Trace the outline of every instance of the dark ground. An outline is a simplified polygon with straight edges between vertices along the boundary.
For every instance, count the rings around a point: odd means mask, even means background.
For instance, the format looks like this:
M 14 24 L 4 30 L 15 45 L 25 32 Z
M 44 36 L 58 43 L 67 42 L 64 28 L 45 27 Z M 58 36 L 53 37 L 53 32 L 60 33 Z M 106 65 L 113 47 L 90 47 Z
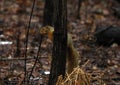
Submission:
M 93 37 L 94 31 L 96 27 L 108 26 L 113 25 L 120 26 L 120 19 L 118 14 L 117 16 L 113 8 L 117 8 L 120 9 L 120 4 L 114 0 L 87 0 L 83 2 L 81 7 L 80 14 L 80 19 L 77 18 L 77 6 L 78 1 L 76 0 L 68 0 L 68 29 L 69 31 L 72 35 L 76 49 L 79 51 L 81 58 L 81 62 L 80 64 L 82 69 L 83 69 L 87 72 L 92 74 L 94 76 L 100 75 L 102 79 L 106 84 L 107 85 L 120 85 L 120 51 L 119 53 L 120 48 L 119 46 L 114 43 L 114 44 L 109 47 L 98 46 L 93 42 L 95 41 Z M 22 59 L 24 58 L 25 46 L 24 41 L 25 43 L 25 35 L 28 23 L 31 10 L 32 2 L 32 0 L 0 0 L 0 59 L 1 59 L 0 64 L 0 81 L 1 85 L 4 83 L 3 85 L 11 85 L 8 83 L 12 83 L 12 85 L 21 85 L 21 81 L 23 80 L 24 76 L 24 62 Z M 37 54 L 39 42 L 38 41 L 39 36 L 38 35 L 38 29 L 42 26 L 43 16 L 44 0 L 36 0 L 36 3 L 33 15 L 32 20 L 29 37 L 28 46 L 28 53 L 27 53 L 29 60 L 27 60 L 27 73 L 30 73 L 31 69 L 34 64 L 35 58 Z M 50 60 L 52 49 L 52 42 L 49 40 L 45 38 L 43 41 L 41 48 L 40 55 L 40 60 L 33 71 L 33 74 L 31 78 L 31 82 L 34 82 L 33 85 L 36 85 L 41 83 L 46 84 L 48 77 L 50 66 Z M 18 44 L 18 48 L 20 48 L 20 51 L 16 52 L 17 46 L 17 41 L 19 42 Z M 6 44 L 1 42 L 6 42 L 4 41 L 9 42 Z M 95 83 L 92 85 L 100 85 Z M 19 57 L 22 60 L 18 60 Z M 10 60 L 13 59 L 14 57 L 14 60 Z M 12 42 L 12 44 L 9 43 Z

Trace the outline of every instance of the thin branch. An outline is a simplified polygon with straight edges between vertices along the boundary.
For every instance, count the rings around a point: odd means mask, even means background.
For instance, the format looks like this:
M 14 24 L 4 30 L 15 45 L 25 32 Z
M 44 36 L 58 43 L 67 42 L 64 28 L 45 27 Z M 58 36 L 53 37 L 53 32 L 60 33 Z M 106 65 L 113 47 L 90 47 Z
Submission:
M 29 38 L 28 34 L 29 36 L 29 32 L 31 21 L 33 13 L 34 5 L 35 7 L 35 1 L 37 0 L 33 0 L 33 3 L 31 12 L 29 22 L 27 29 L 26 37 L 25 48 L 26 48 L 25 51 L 25 65 L 24 69 L 25 75 L 24 82 L 26 85 L 26 80 L 27 74 L 26 70 L 28 69 L 26 69 L 27 57 L 27 53 L 28 41 L 28 36 Z
M 0 61 L 11 61 L 16 60 L 14 61 L 19 60 L 25 60 L 25 58 L 9 58 L 11 59 L 7 58 L 4 58 L 0 59 Z M 27 58 L 27 60 L 32 59 L 36 59 L 34 58 Z
M 35 62 L 33 66 L 33 67 L 29 76 L 29 80 L 32 75 L 34 69 L 38 60 L 39 64 L 40 63 L 39 58 L 39 54 L 40 50 L 43 37 L 41 35 L 39 41 L 39 46 L 36 59 L 35 58 Z

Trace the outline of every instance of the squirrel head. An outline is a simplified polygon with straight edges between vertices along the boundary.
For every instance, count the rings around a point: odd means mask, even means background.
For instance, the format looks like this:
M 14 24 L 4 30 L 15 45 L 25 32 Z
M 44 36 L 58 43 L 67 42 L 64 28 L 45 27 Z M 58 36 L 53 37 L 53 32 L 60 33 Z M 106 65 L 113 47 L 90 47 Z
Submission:
M 39 32 L 41 33 L 39 34 L 46 36 L 51 40 L 53 40 L 53 36 L 54 28 L 51 26 L 43 26 L 45 27 L 41 27 Z
M 40 30 L 40 34 L 43 35 L 47 35 L 49 33 L 53 33 L 54 29 L 52 26 L 43 26 L 45 27 L 41 27 Z

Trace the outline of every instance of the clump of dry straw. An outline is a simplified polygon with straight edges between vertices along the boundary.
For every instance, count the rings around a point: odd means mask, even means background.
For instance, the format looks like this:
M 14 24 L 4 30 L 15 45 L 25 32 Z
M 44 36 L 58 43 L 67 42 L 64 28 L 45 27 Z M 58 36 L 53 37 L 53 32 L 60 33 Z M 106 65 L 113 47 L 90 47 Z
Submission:
M 81 67 L 76 67 L 71 74 L 66 74 L 65 78 L 63 80 L 62 76 L 59 76 L 58 80 L 56 85 L 95 85 L 90 83 L 92 82 L 89 82 L 93 79 L 95 78 L 92 78 L 92 76 L 90 74 L 86 73 L 81 69 L 79 68 Z M 104 83 L 100 83 L 97 85 L 107 85 Z

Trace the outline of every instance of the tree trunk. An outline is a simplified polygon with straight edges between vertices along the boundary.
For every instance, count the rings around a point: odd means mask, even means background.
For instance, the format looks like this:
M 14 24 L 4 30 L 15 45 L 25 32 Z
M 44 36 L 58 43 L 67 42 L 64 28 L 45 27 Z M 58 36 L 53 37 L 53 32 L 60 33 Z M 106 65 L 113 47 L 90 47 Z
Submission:
M 65 74 L 66 59 L 67 45 L 67 23 L 66 25 L 67 21 L 67 1 L 65 0 L 54 0 L 55 12 L 55 16 L 56 14 L 55 19 L 55 24 L 54 22 L 55 29 L 54 34 L 53 49 L 53 53 L 50 73 L 51 73 L 49 77 L 49 80 L 48 85 L 56 85 L 56 84 L 58 77 L 58 76 L 62 75 L 64 78 Z
M 80 19 L 81 18 L 80 15 L 80 10 L 82 2 L 82 0 L 78 0 L 78 4 L 77 13 L 77 18 Z
M 45 0 L 44 14 L 43 21 L 43 26 L 48 25 L 53 26 L 54 22 L 54 13 L 55 15 L 54 11 L 55 7 L 54 9 L 54 0 Z

